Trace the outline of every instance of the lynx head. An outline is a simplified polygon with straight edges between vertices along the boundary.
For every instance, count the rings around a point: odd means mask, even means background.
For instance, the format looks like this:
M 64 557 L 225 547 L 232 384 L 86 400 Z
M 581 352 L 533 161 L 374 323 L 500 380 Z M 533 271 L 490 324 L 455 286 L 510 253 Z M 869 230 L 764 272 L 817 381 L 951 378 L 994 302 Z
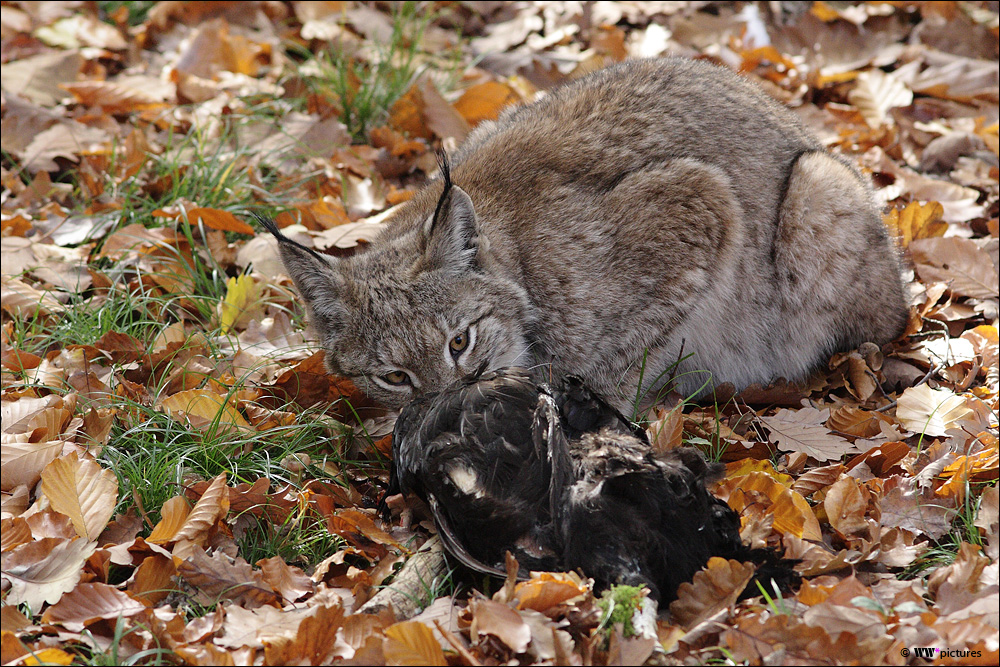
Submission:
M 490 269 L 493 265 L 487 238 L 480 233 L 473 204 L 467 193 L 452 183 L 446 162 L 442 165 L 443 189 L 432 210 L 420 210 L 422 200 L 414 200 L 408 214 L 419 221 L 402 233 L 378 236 L 368 248 L 351 257 L 338 258 L 322 255 L 285 237 L 270 220 L 259 220 L 278 239 L 282 261 L 307 305 L 311 323 L 321 339 L 329 372 L 347 377 L 372 398 L 389 407 L 400 407 L 418 394 L 435 391 L 472 372 L 526 363 L 529 303 L 524 289 Z

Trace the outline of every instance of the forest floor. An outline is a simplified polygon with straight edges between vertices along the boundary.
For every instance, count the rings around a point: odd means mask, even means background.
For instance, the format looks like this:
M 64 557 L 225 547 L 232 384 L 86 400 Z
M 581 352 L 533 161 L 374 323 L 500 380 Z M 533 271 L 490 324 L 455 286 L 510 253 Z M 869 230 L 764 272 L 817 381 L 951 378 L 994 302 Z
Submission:
M 0 663 L 7 664 L 500 664 L 744 663 L 853 664 L 998 663 L 998 19 L 996 2 L 750 3 L 676 2 L 359 3 L 351 2 L 4 2 L 2 8 L 2 329 L 2 637 Z M 523 583 L 484 580 L 455 569 L 420 583 L 412 620 L 359 611 L 434 532 L 427 520 L 405 528 L 380 522 L 373 509 L 386 485 L 392 420 L 343 379 L 329 376 L 271 238 L 252 222 L 251 212 L 270 213 L 299 240 L 329 254 L 349 255 L 381 228 L 383 218 L 437 172 L 436 150 L 454 150 L 475 125 L 562 82 L 623 59 L 667 54 L 703 58 L 739 71 L 786 105 L 829 147 L 870 174 L 904 255 L 910 315 L 904 336 L 881 349 L 873 345 L 837 355 L 806 383 L 759 387 L 700 405 L 674 397 L 641 418 L 657 448 L 695 445 L 727 468 L 713 491 L 740 513 L 745 541 L 784 548 L 806 579 L 794 596 L 770 592 L 736 603 L 749 572 L 737 562 L 713 559 L 657 621 L 657 638 L 629 636 L 584 576 L 544 572 Z

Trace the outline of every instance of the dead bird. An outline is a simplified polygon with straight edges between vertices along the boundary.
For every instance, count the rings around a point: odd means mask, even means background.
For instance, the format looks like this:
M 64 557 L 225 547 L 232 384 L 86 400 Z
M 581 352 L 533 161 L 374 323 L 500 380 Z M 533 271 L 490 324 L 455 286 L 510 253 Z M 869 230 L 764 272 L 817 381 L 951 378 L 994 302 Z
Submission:
M 688 580 L 714 555 L 754 563 L 765 586 L 773 578 L 786 590 L 797 578 L 790 565 L 770 549 L 751 549 L 740 542 L 740 518 L 726 503 L 709 494 L 705 485 L 719 472 L 720 466 L 707 463 L 698 450 L 683 448 L 661 454 L 653 451 L 644 432 L 571 375 L 553 386 L 533 382 L 527 369 L 509 368 L 470 376 L 437 393 L 420 397 L 403 410 L 393 433 L 394 460 L 388 495 L 401 492 L 415 494 L 427 502 L 447 550 L 463 564 L 477 571 L 504 576 L 504 553 L 510 550 L 523 570 L 581 570 L 602 588 L 615 584 L 645 585 L 662 605 L 676 598 L 677 586 Z M 758 589 L 752 581 L 745 593 L 754 596 Z

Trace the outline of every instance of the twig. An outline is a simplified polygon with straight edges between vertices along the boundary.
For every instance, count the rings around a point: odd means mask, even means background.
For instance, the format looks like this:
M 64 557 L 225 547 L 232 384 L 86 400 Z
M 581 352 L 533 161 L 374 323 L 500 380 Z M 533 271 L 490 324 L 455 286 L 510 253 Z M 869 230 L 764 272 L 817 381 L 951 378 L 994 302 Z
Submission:
M 927 382 L 936 371 L 940 369 L 940 365 L 932 364 L 931 367 L 925 375 L 918 381 L 909 388 L 911 388 L 919 386 Z M 899 400 L 894 400 L 886 405 L 876 409 L 875 412 L 884 412 L 896 406 Z

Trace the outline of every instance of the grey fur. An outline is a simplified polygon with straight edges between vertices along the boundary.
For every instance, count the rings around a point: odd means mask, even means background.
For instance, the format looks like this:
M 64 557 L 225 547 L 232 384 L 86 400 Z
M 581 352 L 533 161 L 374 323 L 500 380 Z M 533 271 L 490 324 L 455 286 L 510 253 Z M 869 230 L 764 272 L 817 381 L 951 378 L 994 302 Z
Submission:
M 897 252 L 868 184 L 854 168 L 827 154 L 791 113 L 735 73 L 698 61 L 662 59 L 622 63 L 561 87 L 534 104 L 510 110 L 494 122 L 481 124 L 452 158 L 453 185 L 442 199 L 443 178 L 430 184 L 395 215 L 388 229 L 356 256 L 340 259 L 317 257 L 290 243 L 280 243 L 283 261 L 307 303 L 332 372 L 348 376 L 375 399 L 394 407 L 478 369 L 532 364 L 539 379 L 547 380 L 574 373 L 624 411 L 630 411 L 643 373 L 643 390 L 684 352 L 676 380 L 681 391 L 696 393 L 708 378 L 742 387 L 782 377 L 800 379 L 834 353 L 869 340 L 881 344 L 899 335 L 906 318 Z M 448 343 L 468 329 L 470 337 L 462 354 L 453 355 Z M 393 370 L 407 372 L 410 384 L 390 385 Z

